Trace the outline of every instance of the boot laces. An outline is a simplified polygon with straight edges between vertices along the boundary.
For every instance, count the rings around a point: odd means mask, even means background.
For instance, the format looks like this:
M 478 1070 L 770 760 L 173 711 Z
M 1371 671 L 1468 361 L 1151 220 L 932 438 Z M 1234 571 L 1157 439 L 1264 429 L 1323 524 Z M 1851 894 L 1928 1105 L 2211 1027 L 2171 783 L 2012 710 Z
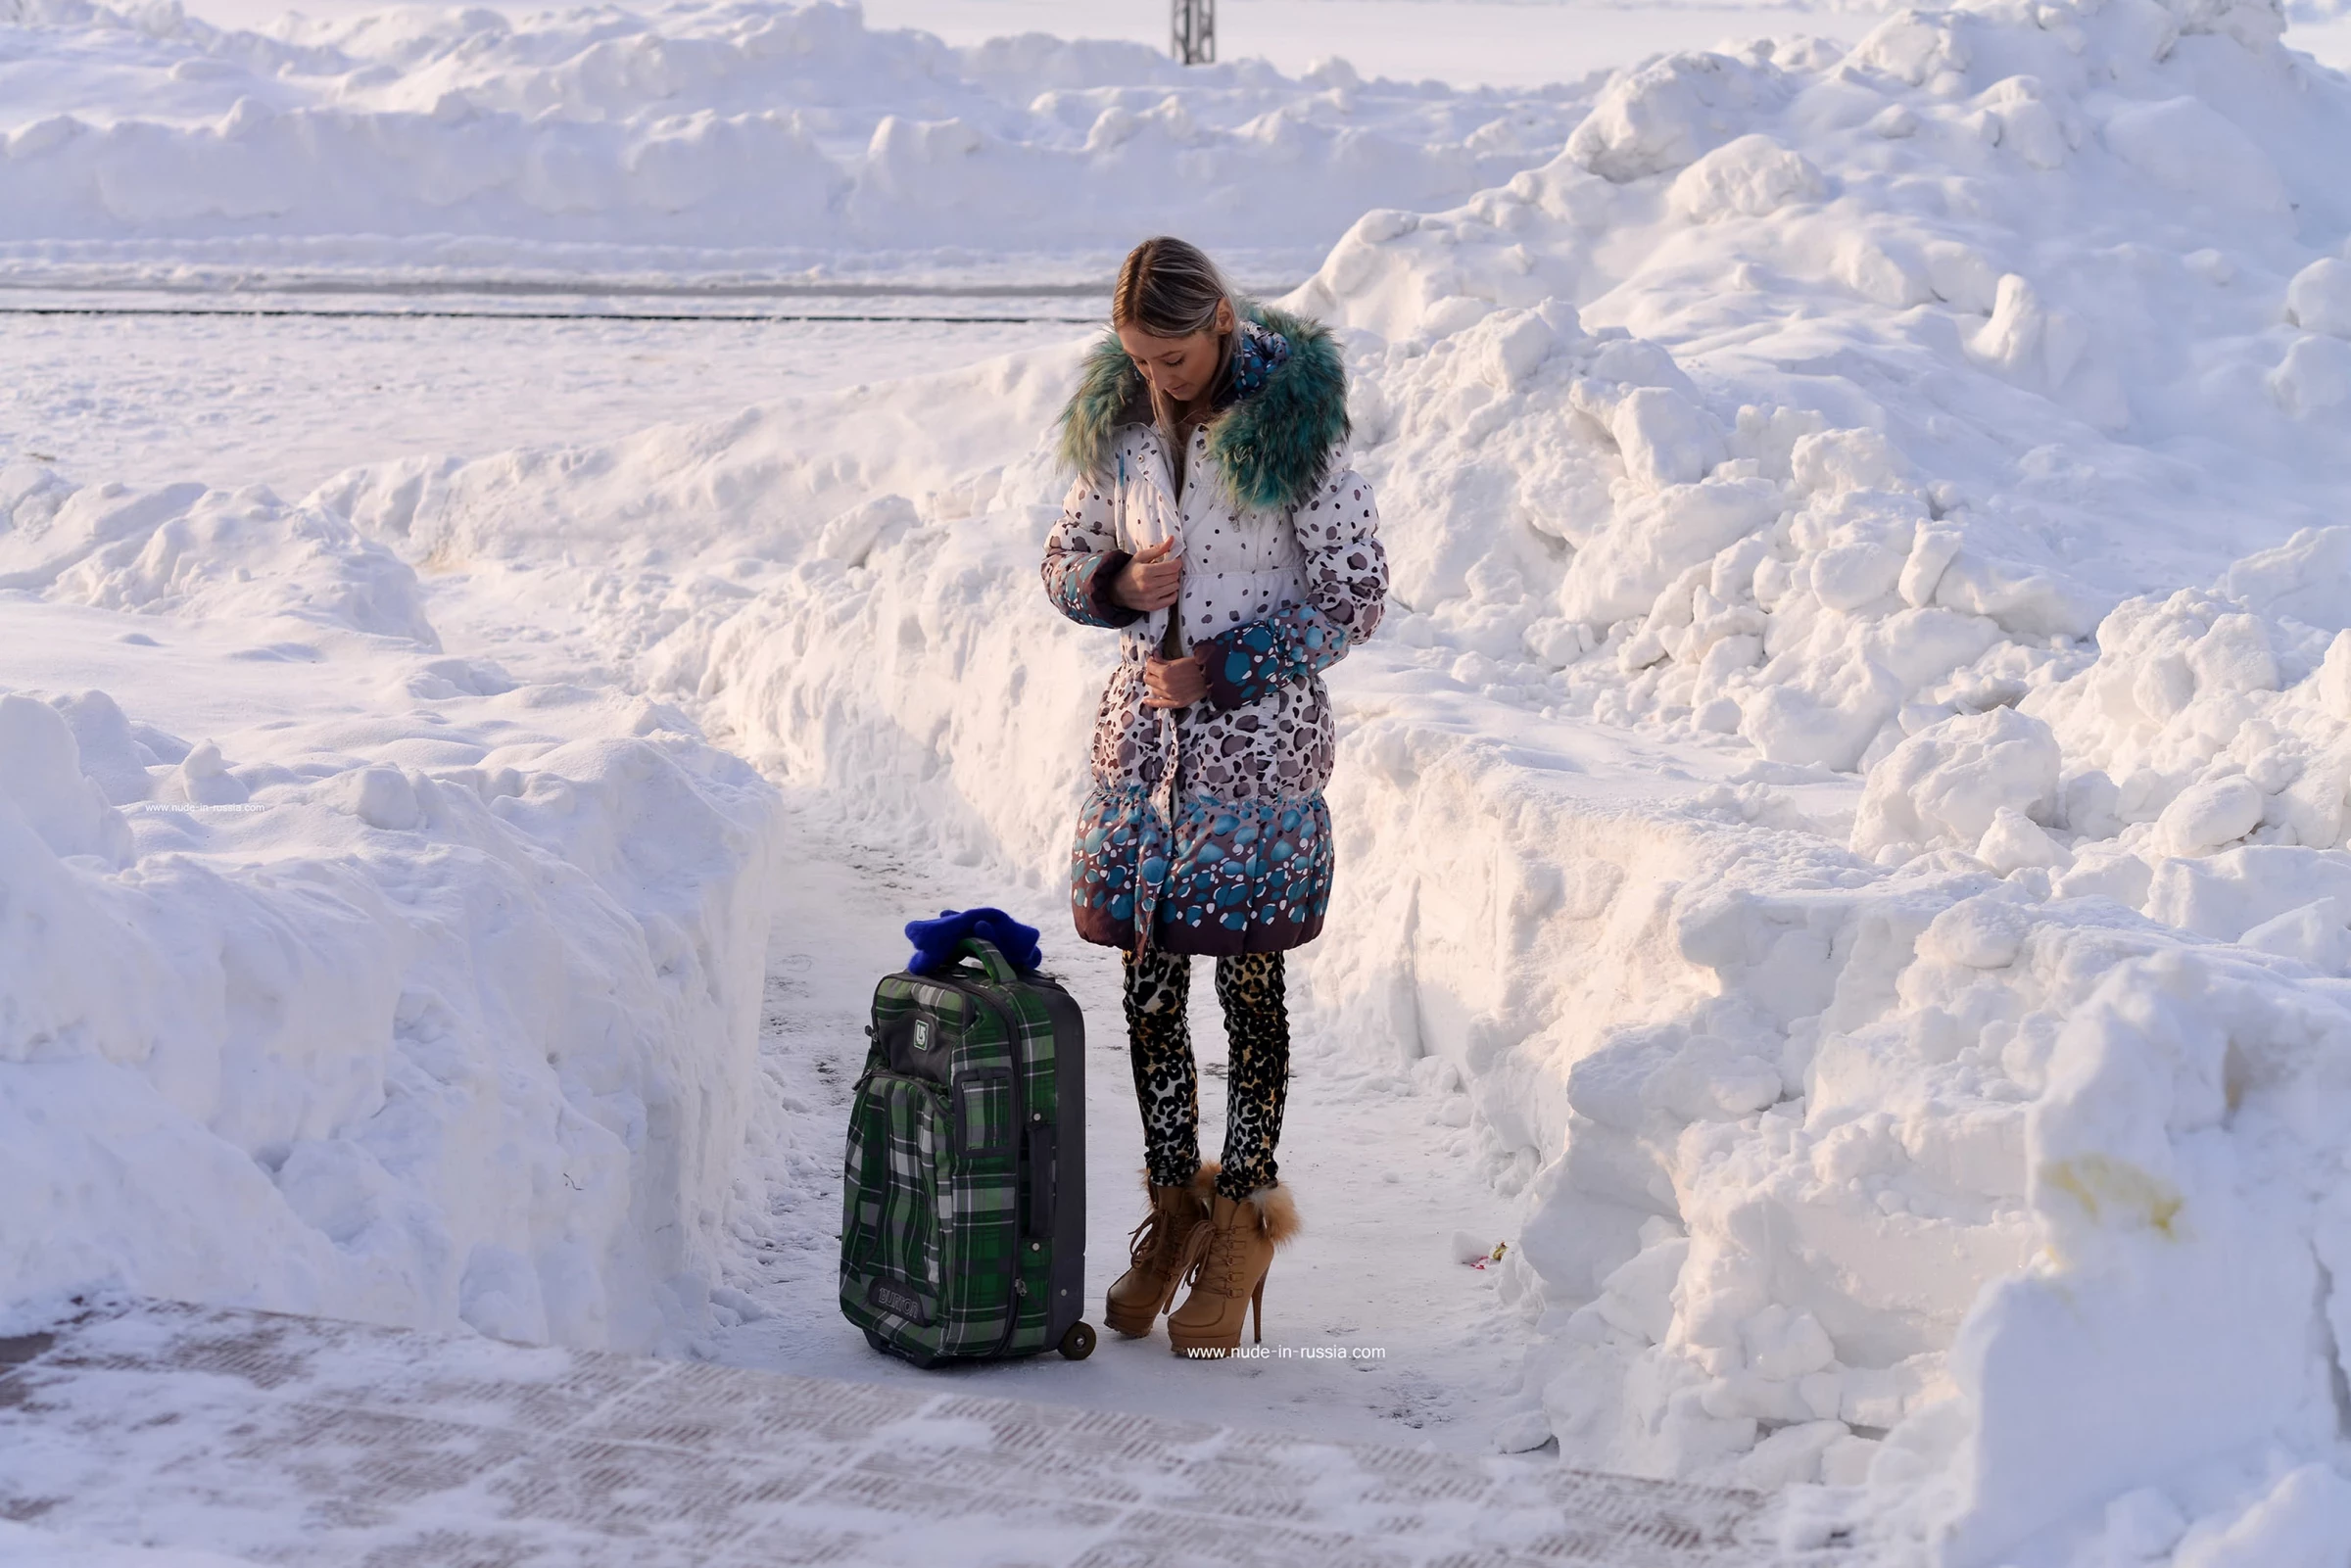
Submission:
M 1240 1270 L 1241 1227 L 1250 1217 L 1244 1213 L 1236 1213 L 1233 1224 L 1223 1229 L 1210 1222 L 1197 1227 L 1188 1241 L 1183 1261 L 1185 1284 L 1224 1296 L 1234 1295 Z
M 1177 1238 L 1178 1216 L 1156 1202 L 1129 1235 L 1130 1264 L 1153 1274 L 1181 1270 L 1184 1266 L 1182 1243 Z

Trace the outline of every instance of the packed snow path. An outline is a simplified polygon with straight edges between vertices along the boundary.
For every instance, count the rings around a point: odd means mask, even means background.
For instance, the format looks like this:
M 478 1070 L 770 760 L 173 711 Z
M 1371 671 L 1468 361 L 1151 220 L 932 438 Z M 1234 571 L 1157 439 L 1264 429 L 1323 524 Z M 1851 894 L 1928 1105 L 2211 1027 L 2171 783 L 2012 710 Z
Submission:
M 1265 1435 L 1138 1415 L 1075 1415 L 975 1394 L 952 1378 L 889 1389 L 174 1305 L 116 1305 L 50 1333 L 0 1341 L 0 1445 L 17 1457 L 0 1483 L 0 1558 L 54 1539 L 77 1560 L 117 1568 L 231 1568 L 240 1563 L 486 1568 L 943 1562 L 1019 1562 L 1144 1568 L 1180 1562 L 1384 1568 L 1435 1563 L 1678 1568 L 1756 1562 L 1769 1552 L 1770 1521 L 1753 1496 L 1531 1465 Z
M 1527 1324 L 1496 1301 L 1495 1274 L 1458 1261 L 1457 1231 L 1486 1246 L 1516 1234 L 1511 1205 L 1475 1174 L 1468 1157 L 1464 1099 L 1415 1094 L 1413 1081 L 1349 1049 L 1302 1007 L 1293 981 L 1293 1072 L 1279 1156 L 1282 1180 L 1297 1192 L 1305 1232 L 1275 1262 L 1265 1296 L 1265 1358 L 1210 1365 L 1174 1358 L 1163 1330 L 1131 1342 L 1104 1331 L 1094 1356 L 1075 1365 L 1053 1356 L 947 1375 L 952 1385 L 1088 1408 L 1189 1416 L 1344 1438 L 1486 1451 L 1518 1371 Z M 1127 1230 L 1142 1213 L 1140 1134 L 1128 1066 L 1117 955 L 1077 941 L 1058 903 L 979 869 L 908 862 L 822 828 L 813 812 L 797 812 L 779 896 L 761 1051 L 769 1094 L 754 1117 L 752 1160 L 766 1190 L 743 1195 L 741 1274 L 717 1294 L 722 1311 L 747 1319 L 701 1348 L 715 1358 L 768 1369 L 933 1388 L 942 1379 L 876 1354 L 839 1311 L 836 1295 L 841 1147 L 873 983 L 907 958 L 901 925 L 943 908 L 997 903 L 1043 927 L 1047 968 L 1064 977 L 1087 1014 L 1088 1319 L 1099 1326 L 1102 1294 L 1127 1264 Z M 1203 1148 L 1213 1159 L 1223 1135 L 1224 1043 L 1210 961 L 1194 963 L 1191 1019 L 1201 1079 Z

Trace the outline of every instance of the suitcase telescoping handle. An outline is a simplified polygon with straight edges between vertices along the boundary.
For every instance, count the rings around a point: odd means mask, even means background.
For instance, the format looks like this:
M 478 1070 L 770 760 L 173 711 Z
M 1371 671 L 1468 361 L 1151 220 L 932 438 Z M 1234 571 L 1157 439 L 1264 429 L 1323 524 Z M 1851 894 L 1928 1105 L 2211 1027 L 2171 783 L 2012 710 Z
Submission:
M 980 963 L 990 981 L 1002 985 L 1016 984 L 1020 977 L 1020 973 L 993 943 L 976 936 L 967 936 L 958 943 L 957 953 L 959 957 L 969 957 Z

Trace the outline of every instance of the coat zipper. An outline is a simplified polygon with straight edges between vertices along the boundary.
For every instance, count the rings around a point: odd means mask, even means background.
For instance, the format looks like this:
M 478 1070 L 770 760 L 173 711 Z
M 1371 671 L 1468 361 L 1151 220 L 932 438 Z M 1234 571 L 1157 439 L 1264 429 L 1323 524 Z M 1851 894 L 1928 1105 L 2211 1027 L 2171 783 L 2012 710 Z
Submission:
M 1159 727 L 1163 766 L 1163 788 L 1153 802 L 1163 815 L 1170 837 L 1169 865 L 1173 865 L 1173 839 L 1176 824 L 1180 749 L 1173 710 L 1161 710 Z M 1183 517 L 1182 505 L 1173 493 L 1173 460 L 1165 450 L 1165 437 L 1155 430 L 1152 436 L 1159 460 L 1156 470 L 1146 469 L 1142 482 L 1156 492 L 1174 517 L 1170 535 L 1181 548 Z M 1149 918 L 1144 915 L 1144 901 L 1138 895 L 1134 951 L 1140 954 L 1150 950 L 1151 928 L 1159 900 L 1154 887 Z M 1180 593 L 1177 601 L 1167 609 L 1160 640 L 1160 656 L 1170 656 L 1173 639 L 1177 636 L 1181 613 Z M 1122 481 L 1125 473 L 1124 452 L 1120 457 Z

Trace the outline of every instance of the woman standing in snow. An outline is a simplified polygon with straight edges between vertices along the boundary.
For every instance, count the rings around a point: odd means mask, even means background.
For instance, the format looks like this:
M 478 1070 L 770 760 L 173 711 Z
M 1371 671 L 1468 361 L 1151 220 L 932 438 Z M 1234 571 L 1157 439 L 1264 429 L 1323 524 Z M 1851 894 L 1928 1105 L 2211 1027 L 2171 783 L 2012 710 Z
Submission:
M 1055 605 L 1080 623 L 1122 630 L 1121 658 L 1098 708 L 1088 794 L 1073 848 L 1072 904 L 1080 936 L 1125 950 L 1125 1010 L 1145 1142 L 1150 1211 L 1131 1238 L 1131 1267 L 1110 1289 L 1105 1318 L 1121 1334 L 1145 1335 L 1188 1276 L 1192 1292 L 1169 1319 L 1172 1348 L 1193 1354 L 1229 1353 L 1253 1304 L 1262 1339 L 1262 1287 L 1275 1249 L 1298 1223 L 1274 1164 L 1289 1063 L 1282 954 L 1319 933 L 1332 882 L 1330 829 L 1322 792 L 1333 763 L 1333 725 L 1319 671 L 1373 633 L 1388 581 L 1369 486 L 1343 463 L 1346 377 L 1336 345 L 1319 324 L 1235 299 L 1210 259 L 1181 240 L 1146 240 L 1125 260 L 1113 296 L 1111 334 L 1092 350 L 1060 424 L 1061 452 L 1079 475 L 1046 546 L 1042 577 Z M 1185 1018 L 1191 955 L 1213 956 L 1229 1043 L 1227 1126 L 1222 1164 L 1199 1158 L 1197 1083 Z

